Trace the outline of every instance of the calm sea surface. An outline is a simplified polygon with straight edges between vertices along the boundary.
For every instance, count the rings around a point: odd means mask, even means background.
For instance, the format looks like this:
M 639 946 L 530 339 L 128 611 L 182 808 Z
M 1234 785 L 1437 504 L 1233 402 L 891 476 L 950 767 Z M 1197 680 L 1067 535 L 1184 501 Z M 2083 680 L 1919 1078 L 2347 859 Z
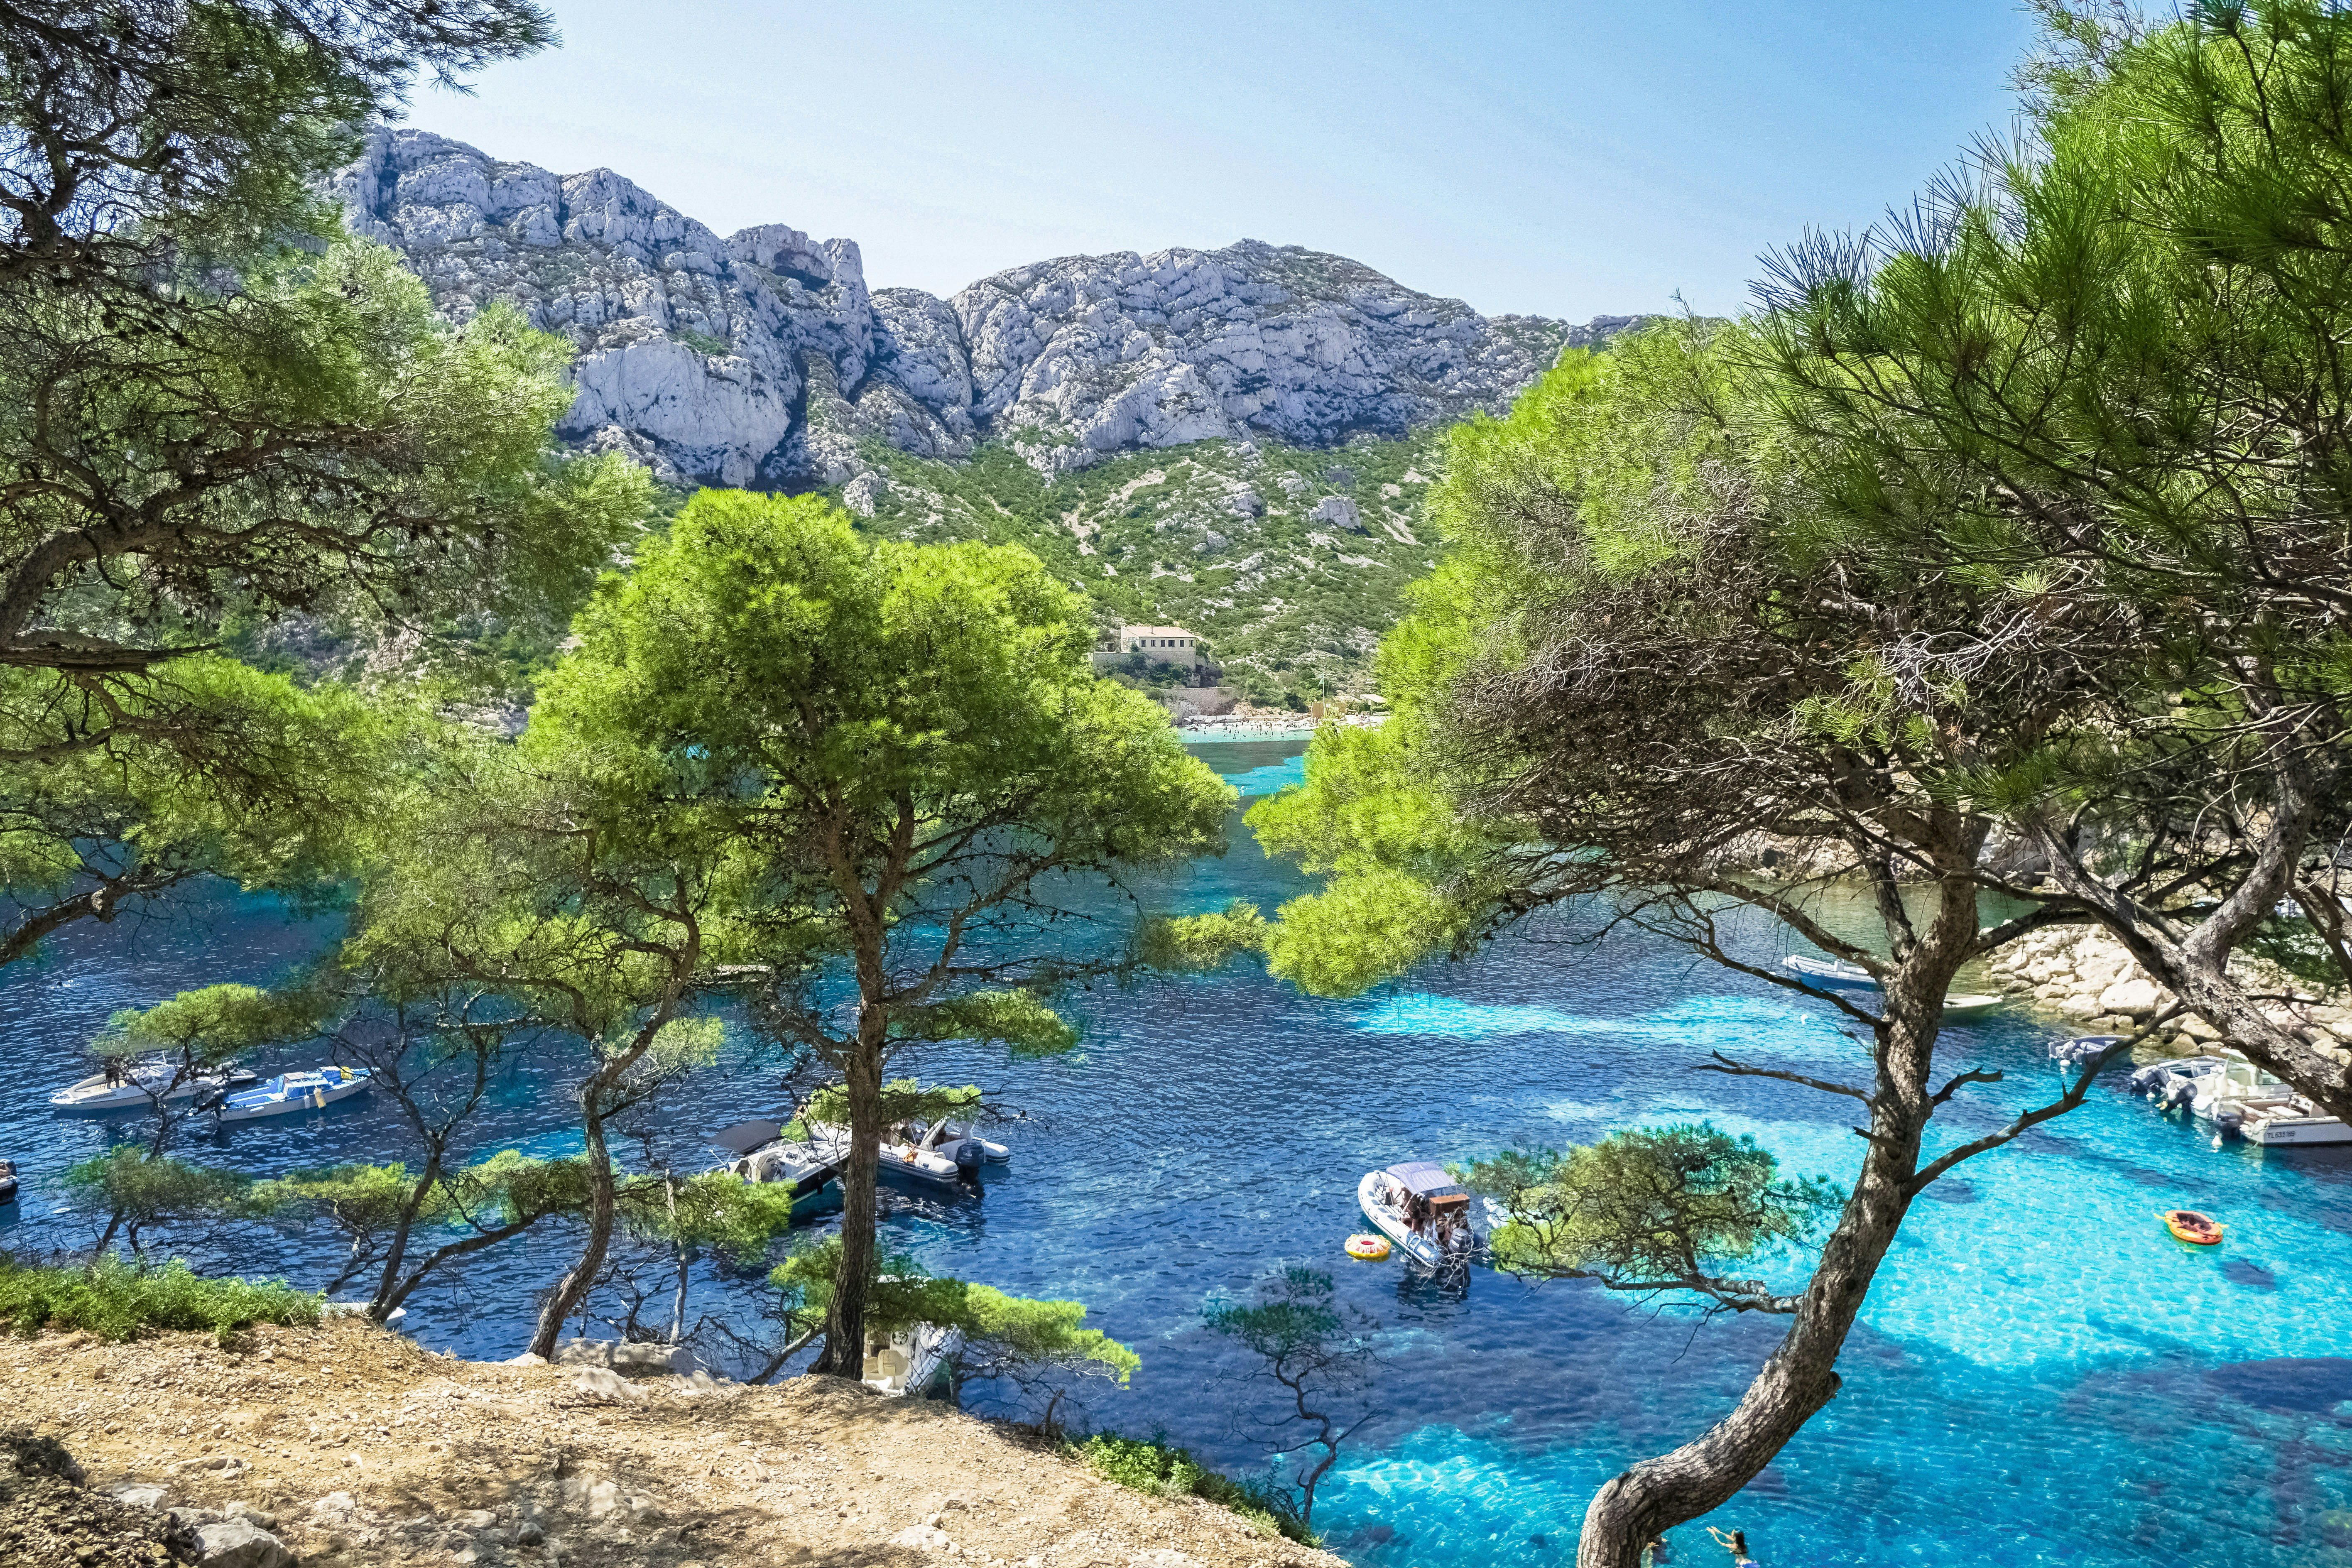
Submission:
M 1570 1283 L 1535 1289 L 1482 1270 L 1456 1291 L 1341 1256 L 1362 1171 L 1404 1159 L 1475 1155 L 1521 1138 L 1563 1143 L 1634 1124 L 1704 1118 L 1765 1141 L 1792 1171 L 1849 1174 L 1860 1146 L 1840 1101 L 1796 1087 L 1693 1072 L 1710 1048 L 1822 1076 L 1859 1075 L 1863 1054 L 1824 1013 L 1634 935 L 1591 952 L 1521 941 L 1356 1002 L 1317 1002 L 1239 965 L 1217 978 L 1087 996 L 1082 1059 L 1032 1065 L 942 1048 L 919 1065 L 928 1079 L 981 1082 L 1023 1110 L 1013 1163 L 962 1203 L 902 1203 L 887 1222 L 890 1244 L 931 1267 L 1020 1293 L 1076 1299 L 1145 1362 L 1130 1391 L 1092 1395 L 1086 1418 L 1138 1436 L 1159 1430 L 1236 1472 L 1262 1468 L 1266 1445 L 1234 1418 L 1261 1395 L 1245 1363 L 1199 1327 L 1201 1308 L 1286 1262 L 1318 1266 L 1381 1325 L 1376 1421 L 1349 1450 L 1318 1514 L 1334 1546 L 1368 1568 L 1565 1563 L 1591 1489 L 1627 1462 L 1685 1440 L 1728 1408 L 1780 1333 L 1778 1321 L 1701 1320 Z M 1766 1564 L 2352 1565 L 2352 1156 L 2225 1148 L 2105 1088 L 2080 1111 L 1965 1167 L 1919 1203 L 1843 1358 L 1844 1392 L 1716 1522 L 1743 1528 Z M 78 1241 L 43 1177 L 140 1130 L 140 1119 L 60 1119 L 43 1103 L 109 1011 L 214 980 L 268 981 L 331 937 L 332 921 L 293 921 L 273 904 L 226 896 L 194 917 L 76 931 L 41 963 L 0 975 L 0 1148 L 28 1177 L 24 1200 L 0 1212 L 0 1247 L 32 1252 Z M 510 1355 L 528 1334 L 531 1293 L 559 1270 L 571 1238 L 553 1230 L 413 1300 L 406 1329 L 432 1346 L 481 1357 Z M 362 1100 L 322 1112 L 243 1126 L 183 1149 L 257 1173 L 407 1152 L 387 1108 Z M 2003 1068 L 2005 1082 L 1968 1091 L 1937 1124 L 1955 1142 L 2052 1091 L 2040 1030 L 1997 1019 L 1946 1031 L 1950 1064 Z M 773 1066 L 743 1039 L 649 1133 L 680 1164 L 707 1160 L 709 1130 L 778 1105 Z M 478 1149 L 567 1150 L 564 1089 L 579 1063 L 551 1058 L 509 1078 Z M 1175 877 L 1158 899 L 1183 910 L 1289 897 L 1298 879 L 1262 858 L 1236 817 L 1229 854 Z M 176 1244 L 197 1264 L 320 1283 L 336 1261 L 332 1237 L 250 1231 Z M 1203 744 L 1199 752 L 1254 795 L 1297 781 L 1296 742 Z M 2194 1252 L 2169 1240 L 2154 1216 L 2168 1205 L 2208 1208 L 2231 1226 L 2221 1247 Z M 695 1313 L 741 1311 L 759 1287 L 706 1264 L 696 1272 Z M 1676 1533 L 1676 1562 L 1720 1561 L 1694 1526 Z M 1757 927 L 1754 952 L 1786 951 L 1785 940 Z

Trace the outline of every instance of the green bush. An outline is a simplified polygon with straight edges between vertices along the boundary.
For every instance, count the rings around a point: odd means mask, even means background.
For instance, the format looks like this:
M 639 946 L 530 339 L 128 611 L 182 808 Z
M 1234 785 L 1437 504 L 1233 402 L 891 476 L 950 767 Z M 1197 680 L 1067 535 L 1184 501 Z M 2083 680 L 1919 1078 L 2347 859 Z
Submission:
M 1266 1484 L 1242 1482 L 1200 1465 L 1186 1449 L 1166 1444 L 1163 1432 L 1149 1441 L 1100 1433 L 1070 1447 L 1069 1451 L 1112 1481 L 1144 1493 L 1169 1498 L 1196 1496 L 1232 1510 L 1268 1535 L 1279 1535 L 1307 1545 L 1318 1542 L 1298 1522 L 1285 1499 Z
M 121 1342 L 159 1331 L 208 1330 L 224 1344 L 234 1331 L 257 1322 L 309 1327 L 320 1321 L 322 1296 L 295 1289 L 284 1282 L 198 1278 L 179 1259 L 159 1268 L 143 1267 L 110 1255 L 87 1267 L 25 1266 L 0 1253 L 0 1327 L 27 1338 L 48 1327 L 85 1331 Z

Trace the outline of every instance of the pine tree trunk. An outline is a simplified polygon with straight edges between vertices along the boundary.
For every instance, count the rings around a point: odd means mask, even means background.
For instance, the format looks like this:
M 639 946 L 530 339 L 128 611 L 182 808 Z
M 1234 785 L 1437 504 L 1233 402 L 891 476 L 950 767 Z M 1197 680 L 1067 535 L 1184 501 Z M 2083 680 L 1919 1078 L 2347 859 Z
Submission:
M 851 1118 L 849 1157 L 842 1178 L 844 1213 L 841 1229 L 842 1251 L 824 1330 L 826 1343 L 814 1371 L 862 1380 L 865 1351 L 864 1314 L 875 1262 L 877 1237 L 877 1187 L 881 1126 L 881 1009 L 869 1006 L 861 1010 L 859 1039 L 845 1068 L 845 1091 Z
M 564 1321 L 583 1302 L 605 1258 L 614 1223 L 614 1184 L 604 1135 L 602 1104 L 603 1074 L 598 1074 L 582 1089 L 583 1122 L 587 1146 L 583 1156 L 591 1192 L 587 1237 L 581 1256 L 542 1305 L 535 1333 L 529 1348 L 530 1352 L 552 1360 Z
M 383 1322 L 394 1306 L 394 1299 L 415 1218 L 438 1178 L 442 1163 L 440 1149 L 432 1149 L 420 1177 L 410 1193 L 395 1223 L 378 1285 L 370 1302 L 368 1315 L 373 1321 Z
M 1834 1364 L 1909 1204 L 1901 1188 L 1917 1164 L 1918 1127 L 1903 1135 L 1899 1118 L 1874 1118 L 1874 1133 L 1895 1140 L 1894 1147 L 1875 1145 L 1783 1341 L 1759 1373 L 1734 1412 L 1700 1437 L 1665 1455 L 1638 1463 L 1604 1485 L 1588 1508 L 1579 1548 L 1578 1568 L 1640 1568 L 1643 1546 L 1661 1532 L 1719 1508 L 1765 1468 L 1807 1420 L 1835 1396 L 1841 1383 Z
M 1935 1109 L 1927 1083 L 1945 996 L 1977 933 L 1975 889 L 1964 876 L 1946 875 L 1938 889 L 1938 910 L 1887 979 L 1877 1039 L 1869 1133 L 1863 1166 L 1782 1341 L 1759 1371 L 1734 1411 L 1701 1436 L 1663 1456 L 1639 1462 L 1603 1486 L 1589 1506 L 1578 1547 L 1577 1568 L 1641 1568 L 1643 1547 L 1664 1531 L 1715 1510 L 1753 1479 L 1840 1389 L 1837 1359 L 1910 1205 L 1927 1127 Z M 1895 893 L 1891 882 L 1882 889 L 1882 904 Z

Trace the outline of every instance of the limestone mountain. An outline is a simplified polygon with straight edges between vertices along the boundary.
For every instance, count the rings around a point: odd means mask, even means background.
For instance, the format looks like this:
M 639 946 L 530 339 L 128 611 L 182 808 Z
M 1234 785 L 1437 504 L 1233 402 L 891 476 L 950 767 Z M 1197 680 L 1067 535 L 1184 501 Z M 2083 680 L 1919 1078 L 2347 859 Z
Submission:
M 1434 554 L 1419 502 L 1443 460 L 1436 431 L 1474 411 L 1499 412 L 1570 346 L 1598 345 L 1636 319 L 1607 316 L 1580 326 L 1535 317 L 1487 317 L 1338 256 L 1248 240 L 1220 249 L 1061 258 L 994 274 L 944 300 L 916 289 L 869 289 L 857 245 L 768 224 L 723 237 L 606 169 L 562 176 L 421 131 L 375 129 L 333 184 L 352 229 L 398 248 L 452 320 L 504 298 L 575 344 L 576 401 L 561 429 L 567 440 L 629 450 L 671 483 L 832 489 L 875 531 L 914 539 L 984 538 L 1026 544 L 1117 616 L 1185 624 L 1202 633 L 1239 683 L 1265 697 L 1365 686 L 1370 652 Z
M 455 320 L 496 297 L 518 301 L 538 327 L 569 335 L 578 347 L 578 397 L 564 434 L 585 443 L 625 445 L 676 480 L 764 485 L 840 484 L 862 469 L 862 440 L 923 458 L 961 458 L 995 439 L 1048 474 L 1126 451 L 1260 436 L 1319 447 L 1361 434 L 1392 437 L 1479 409 L 1499 411 L 1570 343 L 1597 341 L 1627 322 L 1608 317 L 1581 327 L 1528 316 L 1484 317 L 1460 301 L 1421 294 L 1346 258 L 1247 240 L 1221 249 L 1062 258 L 998 273 L 944 300 L 915 289 L 869 289 L 857 245 L 768 224 L 722 237 L 607 169 L 562 176 L 418 130 L 375 129 L 334 184 L 353 229 L 399 248 Z

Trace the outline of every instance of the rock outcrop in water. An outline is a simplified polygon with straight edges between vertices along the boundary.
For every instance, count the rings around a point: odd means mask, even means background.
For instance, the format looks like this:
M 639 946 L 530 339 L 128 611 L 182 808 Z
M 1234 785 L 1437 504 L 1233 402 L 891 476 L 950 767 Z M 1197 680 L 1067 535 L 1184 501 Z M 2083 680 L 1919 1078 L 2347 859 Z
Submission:
M 562 176 L 421 131 L 376 129 L 333 185 L 353 229 L 400 249 L 445 313 L 461 321 L 494 299 L 515 300 L 539 328 L 568 334 L 577 347 L 578 399 L 562 428 L 569 439 L 630 449 L 672 478 L 730 484 L 839 483 L 868 471 L 859 446 L 873 439 L 918 457 L 961 458 L 984 438 L 1004 439 L 1044 473 L 1087 465 L 1107 454 L 1261 433 L 1297 445 L 1328 446 L 1361 433 L 1391 436 L 1480 409 L 1497 412 L 1570 345 L 1599 343 L 1636 319 L 1608 316 L 1581 327 L 1530 316 L 1484 317 L 1460 301 L 1418 293 L 1353 260 L 1249 240 L 1221 249 L 1063 258 L 993 275 L 944 300 L 912 288 L 869 290 L 856 244 L 766 224 L 723 237 L 607 169 Z

